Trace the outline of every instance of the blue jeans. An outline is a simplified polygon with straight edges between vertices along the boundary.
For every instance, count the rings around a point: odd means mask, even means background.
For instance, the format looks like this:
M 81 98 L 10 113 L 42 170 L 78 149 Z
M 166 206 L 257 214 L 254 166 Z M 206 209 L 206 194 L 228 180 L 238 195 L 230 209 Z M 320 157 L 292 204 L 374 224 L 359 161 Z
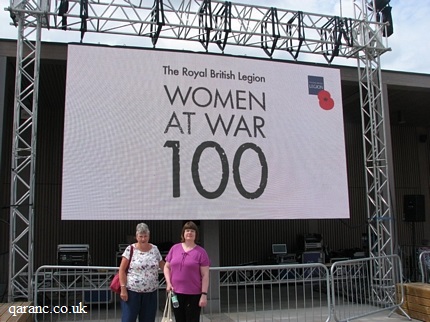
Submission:
M 121 301 L 122 315 L 122 322 L 136 322 L 137 317 L 139 322 L 153 322 L 155 321 L 157 305 L 157 291 L 152 292 L 148 293 L 140 293 L 128 290 L 128 302 Z

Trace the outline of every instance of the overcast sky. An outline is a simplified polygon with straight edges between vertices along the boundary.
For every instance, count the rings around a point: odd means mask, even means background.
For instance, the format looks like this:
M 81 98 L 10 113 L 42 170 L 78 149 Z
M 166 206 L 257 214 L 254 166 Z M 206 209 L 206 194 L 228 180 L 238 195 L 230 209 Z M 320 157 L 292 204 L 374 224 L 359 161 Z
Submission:
M 384 70 L 406 71 L 411 72 L 430 74 L 430 42 L 429 38 L 430 0 L 391 0 L 394 32 L 388 39 L 388 46 L 392 50 L 381 55 L 381 65 Z M 270 2 L 261 0 L 238 0 L 231 2 L 262 6 L 271 6 L 287 10 L 299 10 L 310 13 L 334 15 L 354 18 L 352 8 L 353 0 L 271 0 Z M 3 10 L 9 6 L 9 0 L 0 0 L 0 38 L 16 39 L 17 32 L 16 28 L 10 25 L 11 20 L 8 11 Z M 126 40 L 114 38 L 104 35 L 87 33 L 84 38 L 84 42 L 94 43 L 109 43 L 119 45 L 142 46 L 142 38 L 135 37 Z M 80 34 L 75 32 L 51 31 L 44 29 L 41 36 L 44 41 L 67 42 L 79 42 Z M 188 45 L 166 44 L 160 39 L 156 47 L 169 47 L 189 49 Z M 356 61 L 341 59 L 334 59 L 333 64 L 345 64 L 355 66 Z M 299 60 L 311 60 L 315 58 L 315 62 L 324 61 L 319 57 L 314 55 L 307 57 L 299 56 Z M 201 44 L 192 44 L 196 50 L 200 50 Z M 151 45 L 148 38 L 143 46 L 147 47 Z M 249 56 L 255 56 L 254 52 L 250 52 Z M 274 58 L 278 58 L 275 53 Z

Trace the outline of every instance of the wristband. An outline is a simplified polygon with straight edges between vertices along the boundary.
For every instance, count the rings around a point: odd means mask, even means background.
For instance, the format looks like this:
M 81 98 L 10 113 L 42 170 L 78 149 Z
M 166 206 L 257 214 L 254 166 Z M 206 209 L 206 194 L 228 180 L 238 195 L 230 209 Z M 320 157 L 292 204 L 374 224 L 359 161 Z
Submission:
M 207 292 L 201 292 L 201 295 L 207 295 Z
M 119 285 L 122 287 L 126 287 L 126 285 Z

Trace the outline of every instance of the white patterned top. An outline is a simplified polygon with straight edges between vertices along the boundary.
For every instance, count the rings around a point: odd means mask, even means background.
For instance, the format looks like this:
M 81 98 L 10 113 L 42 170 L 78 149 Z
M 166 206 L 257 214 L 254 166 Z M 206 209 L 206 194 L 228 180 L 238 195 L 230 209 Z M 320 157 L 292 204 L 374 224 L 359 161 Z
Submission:
M 148 252 L 142 252 L 133 245 L 128 246 L 125 250 L 122 256 L 129 260 L 130 254 L 130 247 L 133 247 L 132 259 L 127 274 L 127 289 L 132 291 L 141 293 L 152 292 L 158 289 L 159 280 L 158 282 L 159 262 L 163 259 L 157 247 L 151 243 L 152 247 Z

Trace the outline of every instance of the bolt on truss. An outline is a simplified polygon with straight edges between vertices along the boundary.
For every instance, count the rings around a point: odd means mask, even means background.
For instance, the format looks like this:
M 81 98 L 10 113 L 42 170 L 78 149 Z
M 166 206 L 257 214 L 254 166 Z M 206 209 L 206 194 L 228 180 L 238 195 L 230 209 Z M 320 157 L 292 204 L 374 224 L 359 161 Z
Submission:
M 267 7 L 212 0 L 155 0 L 151 1 L 133 0 L 98 1 L 88 0 L 10 0 L 9 12 L 18 32 L 17 72 L 16 81 L 14 127 L 14 143 L 12 151 L 11 213 L 9 287 L 9 300 L 20 298 L 32 299 L 31 282 L 33 275 L 33 254 L 34 186 L 36 151 L 38 90 L 41 38 L 41 29 L 55 29 L 80 33 L 80 40 L 84 41 L 86 33 L 94 33 L 149 38 L 155 47 L 159 39 L 178 40 L 200 43 L 205 51 L 214 49 L 224 52 L 227 46 L 236 46 L 260 49 L 270 57 L 277 52 L 288 52 L 295 61 L 299 58 L 301 53 L 323 56 L 329 65 L 336 57 L 357 59 L 360 87 L 366 176 L 370 250 L 373 257 L 392 254 L 392 218 L 389 191 L 380 63 L 379 56 L 389 50 L 383 35 L 386 25 L 377 21 L 374 1 L 353 0 L 355 18 L 347 18 Z M 375 276 L 382 276 L 391 272 L 377 268 Z

